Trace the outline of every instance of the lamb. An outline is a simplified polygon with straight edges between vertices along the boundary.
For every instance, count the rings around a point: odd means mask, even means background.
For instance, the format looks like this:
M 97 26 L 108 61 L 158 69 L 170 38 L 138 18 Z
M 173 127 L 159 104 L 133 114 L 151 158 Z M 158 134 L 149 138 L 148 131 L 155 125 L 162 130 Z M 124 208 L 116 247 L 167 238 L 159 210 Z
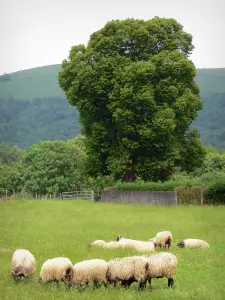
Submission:
M 32 278 L 35 272 L 36 268 L 36 261 L 34 257 L 31 253 L 31 252 L 25 249 L 17 249 L 13 254 L 12 258 L 11 269 L 11 275 L 12 275 L 14 279 L 25 278 Z
M 200 239 L 193 239 L 189 238 L 179 242 L 177 245 L 179 248 L 205 248 L 209 247 L 209 244 L 207 242 Z
M 111 260 L 108 262 L 107 279 L 110 284 L 114 284 L 114 286 L 116 286 L 117 282 L 122 282 L 123 287 L 124 286 L 128 286 L 128 287 L 134 282 L 139 282 L 139 288 L 141 289 L 145 286 L 146 282 L 146 278 L 147 274 L 146 271 L 148 268 L 148 263 L 144 257 L 138 256 L 134 256 L 132 257 L 116 258 Z
M 76 263 L 74 266 L 74 272 L 73 283 L 75 286 L 82 287 L 83 285 L 87 285 L 92 282 L 95 287 L 99 287 L 103 283 L 106 287 L 107 285 L 107 280 L 106 275 L 108 267 L 107 263 L 102 259 L 90 259 L 92 260 L 87 260 L 80 262 Z
M 173 237 L 172 236 L 171 232 L 169 231 L 161 231 L 163 232 L 158 232 L 155 237 L 149 240 L 150 241 L 152 241 L 155 245 L 155 247 L 159 246 L 161 250 L 161 246 L 162 248 L 166 248 L 166 244 L 168 246 L 168 250 L 172 244 Z
M 153 242 L 151 241 L 147 241 L 135 240 L 124 238 L 123 236 L 119 235 L 117 238 L 118 243 L 124 248 L 130 248 L 140 252 L 154 252 L 155 250 L 155 246 Z
M 160 278 L 164 277 L 168 278 L 168 287 L 172 287 L 174 283 L 174 279 L 173 279 L 176 268 L 178 261 L 176 256 L 170 253 L 164 252 L 162 252 L 151 256 L 145 257 L 147 262 L 148 262 L 148 267 L 146 272 L 147 274 L 147 279 L 151 287 L 151 279 L 154 278 Z
M 74 272 L 73 266 L 71 262 L 68 258 L 62 257 L 56 257 L 58 258 L 47 259 L 42 266 L 38 280 L 43 283 L 51 281 L 56 281 L 57 283 L 61 282 L 61 281 L 65 283 L 66 285 L 71 286 L 73 278 Z

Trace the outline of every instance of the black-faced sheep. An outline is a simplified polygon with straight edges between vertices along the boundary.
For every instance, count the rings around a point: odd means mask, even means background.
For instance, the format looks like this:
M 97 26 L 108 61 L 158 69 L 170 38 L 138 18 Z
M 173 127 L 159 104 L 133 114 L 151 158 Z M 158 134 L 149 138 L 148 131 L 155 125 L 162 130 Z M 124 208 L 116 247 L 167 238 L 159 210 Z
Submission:
M 14 279 L 23 278 L 29 278 L 33 277 L 34 274 L 36 269 L 36 262 L 34 256 L 28 250 L 24 249 L 17 249 L 13 254 L 12 258 L 11 269 L 11 275 L 12 275 Z
M 176 245 L 180 248 L 205 248 L 209 247 L 209 244 L 207 242 L 200 239 L 193 239 L 189 238 L 191 239 L 186 239 L 182 241 L 181 241 Z
M 159 247 L 160 249 L 162 248 L 166 248 L 167 245 L 169 250 L 170 246 L 171 248 L 173 238 L 171 232 L 169 231 L 161 231 L 163 232 L 158 232 L 154 238 L 150 239 L 150 241 L 152 241 L 155 245 L 155 247 Z

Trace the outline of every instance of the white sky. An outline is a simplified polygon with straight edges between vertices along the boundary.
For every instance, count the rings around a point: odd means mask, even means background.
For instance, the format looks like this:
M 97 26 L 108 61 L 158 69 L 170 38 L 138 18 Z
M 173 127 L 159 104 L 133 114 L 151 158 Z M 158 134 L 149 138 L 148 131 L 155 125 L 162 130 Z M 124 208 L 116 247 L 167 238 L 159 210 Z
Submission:
M 104 26 L 106 22 L 115 19 L 124 19 L 129 17 L 147 20 L 155 16 L 164 17 L 171 17 L 175 19 L 184 26 L 184 30 L 192 34 L 195 48 L 191 57 L 197 68 L 218 68 L 225 67 L 225 0 L 135 0 L 62 0 L 0 0 L 0 74 L 14 72 L 20 70 L 41 66 L 55 64 L 60 64 L 64 58 L 66 58 L 72 45 L 83 44 L 87 44 L 90 34 Z

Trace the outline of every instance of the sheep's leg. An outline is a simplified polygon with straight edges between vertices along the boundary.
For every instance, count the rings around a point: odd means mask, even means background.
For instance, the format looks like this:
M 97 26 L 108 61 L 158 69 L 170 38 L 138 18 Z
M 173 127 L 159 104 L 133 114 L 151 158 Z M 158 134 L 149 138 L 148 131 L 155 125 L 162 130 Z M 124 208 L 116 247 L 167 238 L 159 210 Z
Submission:
M 148 278 L 148 280 L 150 288 L 152 287 L 151 282 L 151 278 Z
M 121 285 L 125 288 L 129 288 L 132 282 L 131 282 L 128 280 L 123 280 L 121 283 Z
M 145 281 L 141 281 L 139 284 L 139 290 L 144 290 L 142 289 L 146 288 L 146 279 Z
M 171 289 L 174 283 L 174 279 L 172 278 L 168 278 L 168 287 L 171 287 Z
M 101 284 L 96 281 L 94 281 L 93 284 L 94 288 L 98 288 L 97 289 L 101 287 Z

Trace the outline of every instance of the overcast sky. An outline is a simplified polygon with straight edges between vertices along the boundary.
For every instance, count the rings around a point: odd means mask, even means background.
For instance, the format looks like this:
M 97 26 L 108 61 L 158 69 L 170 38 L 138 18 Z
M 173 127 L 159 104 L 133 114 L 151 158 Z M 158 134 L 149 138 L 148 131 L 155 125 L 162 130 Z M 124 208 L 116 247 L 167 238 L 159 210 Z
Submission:
M 91 33 L 103 27 L 107 21 L 114 19 L 134 18 L 147 20 L 156 16 L 170 18 L 174 18 L 184 26 L 184 30 L 192 34 L 195 48 L 191 57 L 197 68 L 216 68 L 225 67 L 225 0 L 140 0 L 78 0 L 0 0 L 0 74 L 13 72 L 40 66 L 55 64 L 60 64 L 64 58 L 66 58 L 72 45 L 83 44 L 87 44 Z

